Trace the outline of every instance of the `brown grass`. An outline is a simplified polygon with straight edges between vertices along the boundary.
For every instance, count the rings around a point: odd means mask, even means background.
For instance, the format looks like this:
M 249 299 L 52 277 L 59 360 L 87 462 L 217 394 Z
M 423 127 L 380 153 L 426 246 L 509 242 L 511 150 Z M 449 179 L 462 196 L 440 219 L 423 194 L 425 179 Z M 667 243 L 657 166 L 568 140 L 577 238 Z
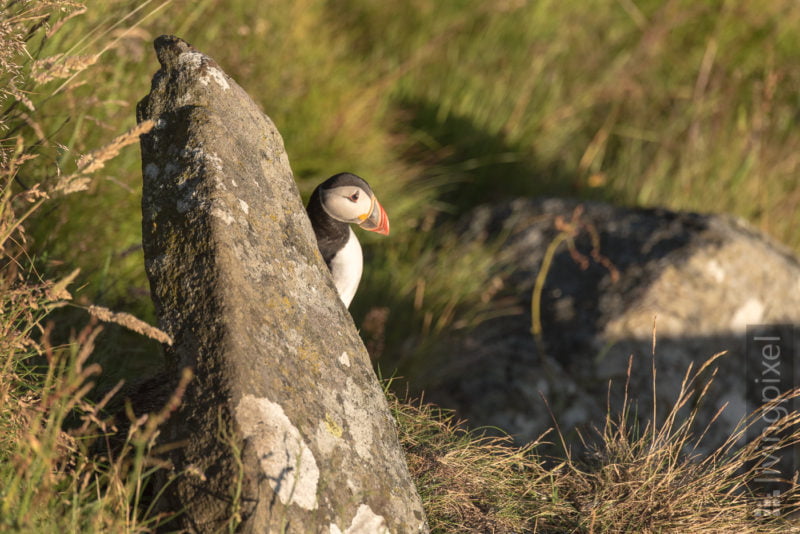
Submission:
M 164 406 L 153 413 L 130 417 L 125 434 L 119 435 L 115 421 L 102 411 L 121 387 L 120 383 L 96 403 L 88 397 L 101 368 L 89 360 L 101 329 L 94 318 L 63 344 L 52 344 L 53 325 L 48 323 L 48 313 L 73 301 L 69 288 L 80 278 L 78 268 L 64 275 L 43 276 L 28 251 L 29 241 L 26 229 L 28 218 L 49 201 L 52 193 L 66 194 L 86 189 L 93 174 L 154 125 L 150 121 L 139 125 L 79 159 L 76 171 L 63 177 L 44 152 L 53 147 L 37 112 L 36 99 L 53 96 L 46 93 L 35 93 L 29 89 L 52 79 L 70 77 L 91 65 L 94 58 L 61 55 L 37 62 L 27 46 L 43 35 L 52 36 L 66 20 L 86 11 L 81 4 L 65 1 L 44 2 L 9 2 L 0 13 L 0 130 L 7 136 L 0 141 L 0 530 L 4 532 L 150 532 L 162 518 L 144 500 L 148 478 L 163 466 L 154 449 L 159 426 L 177 406 L 189 376 L 184 376 L 180 386 Z M 96 315 L 168 342 L 168 336 L 127 314 L 116 314 L 104 308 L 92 307 Z M 29 184 L 30 177 L 42 177 L 42 182 Z
M 417 482 L 434 532 L 647 533 L 665 532 L 720 533 L 785 533 L 800 530 L 793 518 L 800 503 L 800 492 L 796 482 L 782 494 L 775 516 L 757 518 L 756 514 L 764 502 L 752 491 L 765 460 L 764 448 L 790 449 L 800 443 L 800 413 L 790 413 L 773 424 L 768 433 L 745 443 L 746 431 L 770 408 L 800 396 L 800 389 L 788 393 L 746 418 L 724 444 L 705 457 L 693 454 L 705 433 L 696 434 L 697 408 L 682 416 L 689 402 L 701 402 L 714 376 L 703 380 L 718 354 L 697 369 L 688 369 L 679 395 L 660 426 L 649 424 L 640 431 L 632 427 L 632 404 L 627 396 L 621 414 L 609 414 L 589 457 L 576 459 L 564 443 L 565 457 L 545 459 L 536 454 L 543 440 L 518 449 L 509 438 L 486 437 L 469 431 L 450 413 L 422 403 L 407 404 L 391 398 L 412 475 Z
M 173 340 L 167 333 L 141 320 L 130 314 L 122 312 L 114 312 L 102 306 L 93 305 L 88 308 L 88 312 L 102 321 L 115 323 L 135 332 L 168 345 L 172 345 Z
M 58 192 L 65 195 L 88 189 L 92 174 L 103 168 L 106 162 L 119 155 L 121 149 L 139 141 L 139 136 L 148 132 L 156 125 L 153 120 L 145 120 L 124 133 L 116 137 L 109 143 L 79 158 L 77 171 L 61 178 L 52 187 L 52 192 Z

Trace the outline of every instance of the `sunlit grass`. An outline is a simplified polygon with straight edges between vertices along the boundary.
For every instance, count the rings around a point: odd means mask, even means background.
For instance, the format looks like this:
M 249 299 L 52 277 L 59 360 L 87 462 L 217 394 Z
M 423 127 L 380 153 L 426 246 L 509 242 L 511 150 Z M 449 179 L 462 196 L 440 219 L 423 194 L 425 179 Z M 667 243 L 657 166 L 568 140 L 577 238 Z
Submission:
M 67 173 L 82 150 L 133 123 L 133 106 L 149 89 L 149 79 L 157 67 L 150 43 L 159 33 L 176 33 L 216 59 L 254 98 L 280 127 L 301 191 L 307 195 L 320 180 L 347 169 L 371 182 L 392 217 L 393 238 L 367 241 L 374 264 L 418 261 L 406 253 L 407 234 L 427 233 L 429 245 L 445 256 L 448 248 L 435 245 L 443 229 L 423 222 L 438 213 L 457 218 L 474 205 L 517 195 L 567 194 L 626 203 L 739 214 L 797 250 L 800 135 L 793 126 L 799 73 L 792 66 L 799 44 L 800 7 L 792 0 L 711 2 L 595 0 L 592 4 L 555 2 L 410 2 L 385 5 L 353 0 L 332 5 L 312 0 L 270 3 L 255 9 L 248 1 L 173 2 L 120 38 L 124 25 L 109 32 L 114 44 L 86 41 L 75 48 L 68 34 L 57 34 L 45 44 L 44 56 L 69 48 L 88 55 L 107 49 L 69 98 L 42 104 L 53 157 Z M 67 200 L 50 211 L 36 235 L 41 253 L 83 268 L 88 298 L 143 313 L 148 309 L 141 264 L 139 216 L 140 165 L 134 150 L 116 160 L 79 200 Z M 68 21 L 74 36 L 103 30 L 130 12 L 137 3 L 117 1 Z M 381 273 L 367 265 L 365 285 L 383 294 L 417 280 L 386 281 L 414 268 L 398 265 L 392 273 Z M 362 309 L 381 304 L 373 294 L 361 292 Z M 459 261 L 442 261 L 457 270 Z
M 743 438 L 750 427 L 769 410 L 800 395 L 800 389 L 790 392 L 744 419 L 724 443 L 704 457 L 696 453 L 708 422 L 699 421 L 693 401 L 703 399 L 712 380 L 703 372 L 713 366 L 716 355 L 696 369 L 689 368 L 672 407 L 657 407 L 667 413 L 660 425 L 649 422 L 642 428 L 635 423 L 635 401 L 627 397 L 620 414 L 610 414 L 595 436 L 588 436 L 591 454 L 577 458 L 564 443 L 563 456 L 548 458 L 539 454 L 548 440 L 563 443 L 563 437 L 554 431 L 523 447 L 511 446 L 511 438 L 486 436 L 479 430 L 470 430 L 451 413 L 421 402 L 400 402 L 395 396 L 390 399 L 413 478 L 417 481 L 433 533 L 481 532 L 582 533 L 646 533 L 669 532 L 715 533 L 730 532 L 757 533 L 783 533 L 798 528 L 796 520 L 790 519 L 800 504 L 797 482 L 781 494 L 779 514 L 756 518 L 755 512 L 763 506 L 763 499 L 751 491 L 767 460 L 763 450 L 790 452 L 800 442 L 800 416 L 793 412 L 777 420 L 768 432 L 745 444 Z
M 71 333 L 55 337 L 52 319 L 57 310 L 73 304 L 72 292 L 79 283 L 80 269 L 57 269 L 32 254 L 30 224 L 34 218 L 65 203 L 66 199 L 91 187 L 96 172 L 153 125 L 148 123 L 117 137 L 106 135 L 104 141 L 93 146 L 75 142 L 70 148 L 54 139 L 72 117 L 66 111 L 51 117 L 46 110 L 54 101 L 75 102 L 71 77 L 94 64 L 96 58 L 73 54 L 44 56 L 40 43 L 55 36 L 72 17 L 82 14 L 82 6 L 68 1 L 44 3 L 11 2 L 0 15 L 0 49 L 11 54 L 2 57 L 0 126 L 5 134 L 0 147 L 0 376 L 0 529 L 4 532 L 150 532 L 168 516 L 151 507 L 156 501 L 149 488 L 153 474 L 165 466 L 152 454 L 158 427 L 174 408 L 180 395 L 174 396 L 160 412 L 129 418 L 124 432 L 115 426 L 121 422 L 102 412 L 118 388 L 99 398 L 94 390 L 102 367 L 90 360 L 102 328 L 91 322 L 85 312 L 68 326 Z M 111 315 L 103 318 L 120 322 L 127 317 Z M 53 235 L 54 241 L 63 244 L 65 237 Z

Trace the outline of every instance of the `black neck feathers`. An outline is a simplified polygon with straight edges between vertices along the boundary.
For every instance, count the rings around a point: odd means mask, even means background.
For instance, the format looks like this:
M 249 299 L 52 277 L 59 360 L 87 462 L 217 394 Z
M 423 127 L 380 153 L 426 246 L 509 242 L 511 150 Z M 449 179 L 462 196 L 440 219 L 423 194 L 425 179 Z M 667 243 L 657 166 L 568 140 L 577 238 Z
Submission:
M 307 207 L 307 212 L 316 236 L 318 247 L 327 265 L 330 269 L 330 262 L 337 252 L 343 248 L 348 240 L 350 231 L 348 223 L 346 223 L 333 219 L 324 209 L 321 202 L 320 187 L 317 187 L 312 194 Z

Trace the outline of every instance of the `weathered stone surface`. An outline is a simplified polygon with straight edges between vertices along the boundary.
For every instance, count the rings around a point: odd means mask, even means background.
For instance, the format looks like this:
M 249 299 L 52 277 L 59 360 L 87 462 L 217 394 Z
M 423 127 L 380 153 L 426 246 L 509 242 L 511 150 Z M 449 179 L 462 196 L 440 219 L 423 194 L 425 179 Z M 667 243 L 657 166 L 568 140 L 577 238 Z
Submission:
M 644 421 L 652 412 L 651 352 L 654 318 L 657 329 L 656 361 L 659 414 L 664 416 L 675 400 L 689 363 L 699 364 L 718 352 L 729 351 L 719 361 L 716 381 L 701 409 L 699 420 L 707 423 L 725 402 L 728 406 L 705 439 L 705 450 L 722 441 L 746 410 L 745 329 L 748 324 L 800 323 L 800 263 L 789 251 L 732 217 L 617 207 L 587 202 L 581 220 L 598 233 L 601 252 L 620 273 L 615 283 L 609 268 L 591 259 L 591 234 L 585 229 L 575 242 L 590 264 L 584 271 L 562 242 L 547 274 L 542 300 L 543 352 L 531 334 L 531 295 L 545 251 L 559 232 L 553 223 L 558 215 L 569 221 L 579 201 L 559 199 L 517 200 L 503 205 L 479 208 L 464 219 L 463 240 L 503 239 L 497 259 L 509 268 L 495 302 L 516 305 L 516 314 L 484 322 L 457 342 L 448 362 L 429 374 L 430 381 L 423 385 L 428 399 L 456 410 L 475 426 L 497 426 L 515 435 L 521 442 L 532 440 L 554 424 L 539 394 L 546 397 L 563 432 L 578 426 L 603 426 L 607 405 L 609 380 L 613 380 L 611 399 L 612 412 L 621 406 L 629 355 L 634 357 L 630 392 Z
M 281 138 L 272 122 L 216 63 L 177 37 L 161 36 L 154 43 L 161 68 L 154 76 L 150 94 L 138 105 L 138 120 L 157 120 L 157 127 L 142 139 L 143 167 L 143 238 L 147 272 L 161 327 L 174 338 L 168 353 L 173 371 L 190 366 L 196 373 L 181 407 L 164 428 L 164 443 L 184 442 L 172 455 L 179 476 L 166 489 L 173 510 L 184 509 L 180 525 L 191 532 L 212 532 L 240 519 L 239 532 L 316 532 L 337 533 L 418 532 L 427 530 L 420 500 L 408 473 L 387 403 L 351 318 L 340 301 L 316 247 L 314 235 L 299 196 Z

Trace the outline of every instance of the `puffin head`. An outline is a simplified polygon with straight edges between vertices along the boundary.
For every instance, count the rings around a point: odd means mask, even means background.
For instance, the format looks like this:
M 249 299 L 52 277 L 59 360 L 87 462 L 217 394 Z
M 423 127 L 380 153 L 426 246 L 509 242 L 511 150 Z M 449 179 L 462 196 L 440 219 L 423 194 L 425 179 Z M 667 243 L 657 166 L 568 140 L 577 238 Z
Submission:
M 362 178 L 350 173 L 341 173 L 331 177 L 319 186 L 320 202 L 325 212 L 334 219 L 342 222 L 356 224 L 367 230 L 388 235 L 390 230 L 388 217 L 369 186 Z

